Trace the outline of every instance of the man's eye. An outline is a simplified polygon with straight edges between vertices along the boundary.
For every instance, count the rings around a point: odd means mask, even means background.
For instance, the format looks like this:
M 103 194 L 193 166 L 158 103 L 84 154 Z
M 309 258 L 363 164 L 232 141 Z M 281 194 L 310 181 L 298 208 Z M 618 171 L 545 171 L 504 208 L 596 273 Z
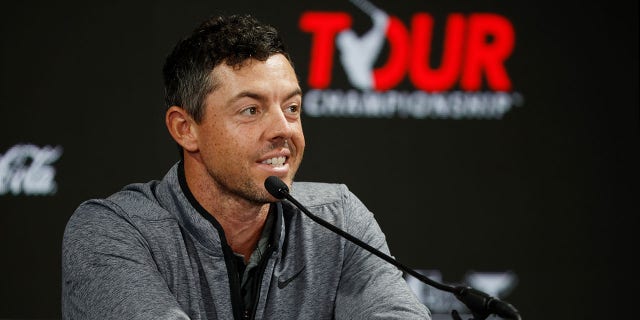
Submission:
M 242 114 L 249 115 L 255 115 L 259 112 L 258 111 L 257 107 L 253 106 L 252 107 L 244 108 L 246 109 L 242 110 Z
M 287 111 L 290 113 L 299 113 L 300 107 L 297 105 L 292 105 L 287 107 Z

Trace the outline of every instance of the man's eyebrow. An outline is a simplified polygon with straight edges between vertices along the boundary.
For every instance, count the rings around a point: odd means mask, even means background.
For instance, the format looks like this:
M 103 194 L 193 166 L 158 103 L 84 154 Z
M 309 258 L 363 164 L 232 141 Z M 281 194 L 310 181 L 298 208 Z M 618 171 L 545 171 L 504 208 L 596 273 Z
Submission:
M 285 100 L 288 99 L 289 99 L 295 96 L 302 95 L 302 91 L 301 88 L 298 87 L 292 91 L 289 95 L 287 95 Z
M 263 96 L 255 92 L 249 91 L 241 91 L 241 92 L 232 97 L 227 101 L 229 105 L 243 98 L 248 97 L 257 100 L 263 100 L 264 98 Z
M 232 103 L 238 100 L 246 97 L 251 98 L 257 100 L 265 100 L 266 98 L 265 96 L 259 93 L 246 90 L 248 91 L 242 91 L 231 98 L 231 99 L 227 102 Z M 287 100 L 293 97 L 300 95 L 302 95 L 302 90 L 298 87 L 290 92 L 289 94 L 285 96 L 285 100 Z

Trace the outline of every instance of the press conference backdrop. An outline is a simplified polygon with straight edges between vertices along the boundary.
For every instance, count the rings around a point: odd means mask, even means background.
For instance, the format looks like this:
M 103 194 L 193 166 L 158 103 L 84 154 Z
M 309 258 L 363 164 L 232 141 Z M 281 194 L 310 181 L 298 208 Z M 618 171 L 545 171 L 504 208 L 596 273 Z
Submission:
M 618 319 L 636 316 L 637 265 L 634 261 L 638 187 L 638 2 L 445 1 L 231 1 L 56 1 L 6 2 L 1 5 L 0 94 L 0 318 L 60 318 L 61 239 L 66 222 L 79 203 L 91 197 L 105 197 L 129 183 L 160 179 L 177 159 L 177 151 L 164 126 L 161 72 L 163 60 L 176 42 L 207 16 L 217 13 L 250 13 L 279 28 L 290 50 L 305 94 L 303 121 L 308 147 L 297 180 L 346 183 L 374 213 L 387 237 L 393 255 L 404 264 L 449 284 L 466 283 L 513 303 L 526 319 Z M 451 297 L 407 278 L 413 290 L 438 318 L 445 319 L 451 307 L 464 311 Z

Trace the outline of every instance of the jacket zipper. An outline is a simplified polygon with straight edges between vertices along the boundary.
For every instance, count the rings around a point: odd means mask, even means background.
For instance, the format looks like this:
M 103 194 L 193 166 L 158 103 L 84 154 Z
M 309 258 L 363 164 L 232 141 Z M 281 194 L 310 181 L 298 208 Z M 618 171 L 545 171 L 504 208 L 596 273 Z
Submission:
M 271 259 L 271 256 L 274 250 L 274 249 L 270 242 L 267 246 L 267 250 L 265 250 L 265 254 L 263 258 L 258 267 L 258 277 L 257 281 L 258 285 L 256 289 L 254 300 L 254 304 L 252 309 L 250 318 L 246 319 L 255 319 L 255 316 L 259 302 L 262 285 L 262 281 L 264 277 L 264 273 L 268 264 Z

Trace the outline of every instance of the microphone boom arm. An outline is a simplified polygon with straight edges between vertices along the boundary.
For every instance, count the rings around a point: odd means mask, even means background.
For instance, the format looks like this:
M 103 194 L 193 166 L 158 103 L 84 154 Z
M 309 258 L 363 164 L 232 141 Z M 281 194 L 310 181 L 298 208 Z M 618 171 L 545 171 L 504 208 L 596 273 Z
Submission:
M 454 287 L 436 282 L 430 279 L 408 267 L 402 264 L 390 256 L 380 251 L 366 243 L 326 221 L 318 217 L 313 214 L 288 193 L 286 193 L 285 198 L 301 210 L 304 214 L 317 223 L 352 242 L 384 260 L 399 268 L 401 270 L 410 274 L 421 281 L 438 289 L 450 292 L 454 292 Z
M 493 297 L 479 290 L 465 286 L 451 286 L 437 282 L 421 274 L 399 262 L 390 256 L 380 251 L 341 229 L 311 213 L 307 208 L 290 195 L 289 190 L 285 183 L 275 176 L 269 176 L 265 182 L 265 187 L 267 191 L 277 199 L 285 198 L 292 203 L 308 217 L 317 223 L 373 254 L 393 265 L 424 283 L 443 291 L 449 292 L 455 295 L 457 299 L 467 306 L 474 316 L 474 320 L 485 320 L 490 314 L 495 314 L 508 319 L 521 320 L 520 314 L 514 306 L 506 302 Z M 457 312 L 453 309 L 452 316 L 457 320 L 461 320 Z

